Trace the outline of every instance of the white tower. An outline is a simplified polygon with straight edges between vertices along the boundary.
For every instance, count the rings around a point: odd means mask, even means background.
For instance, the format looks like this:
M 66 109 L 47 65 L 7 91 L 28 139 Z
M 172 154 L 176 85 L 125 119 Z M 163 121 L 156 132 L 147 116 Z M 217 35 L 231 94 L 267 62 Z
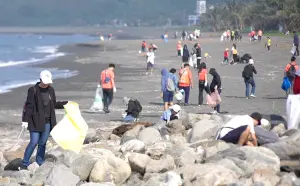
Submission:
M 200 15 L 204 13 L 206 13 L 206 0 L 197 0 L 196 11 L 197 14 Z

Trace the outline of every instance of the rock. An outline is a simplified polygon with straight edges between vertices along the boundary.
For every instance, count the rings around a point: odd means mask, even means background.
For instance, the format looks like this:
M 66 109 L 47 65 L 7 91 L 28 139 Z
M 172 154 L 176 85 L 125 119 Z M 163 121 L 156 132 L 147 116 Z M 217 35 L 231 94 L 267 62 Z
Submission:
M 185 126 L 183 125 L 183 121 L 181 120 L 172 120 L 174 121 L 170 121 L 167 125 L 168 128 L 169 126 L 170 130 L 169 130 L 171 134 L 184 134 L 185 130 Z
M 238 175 L 233 171 L 222 166 L 223 165 L 207 163 L 205 164 L 189 165 L 175 170 L 175 172 L 181 175 L 182 175 L 185 184 L 188 183 L 193 183 L 190 185 L 200 186 L 225 185 L 232 183 L 239 179 Z
M 183 123 L 186 128 L 187 129 L 188 129 L 192 128 L 194 124 L 201 120 L 209 120 L 211 117 L 211 115 L 205 114 L 197 114 L 189 113 L 188 115 L 187 113 L 188 122 L 185 122 Z
M 2 186 L 13 185 L 20 185 L 18 184 L 17 184 L 15 179 L 14 178 L 4 177 L 4 178 L 0 176 L 0 184 L 1 186 L 4 185 Z
M 173 169 L 176 167 L 175 164 L 173 157 L 169 155 L 165 155 L 167 156 L 163 156 L 160 160 L 152 160 L 152 158 L 146 166 L 146 172 L 151 173 L 163 173 Z
M 83 155 L 73 161 L 70 167 L 72 171 L 75 175 L 79 176 L 80 180 L 85 181 L 87 180 L 93 167 L 96 162 L 96 158 L 95 160 L 91 155 Z
M 181 186 L 183 184 L 180 176 L 174 172 L 170 172 L 172 171 L 168 172 L 162 184 L 160 185 L 163 186 Z
M 219 126 L 217 123 L 212 120 L 202 120 L 198 122 L 193 126 L 193 127 L 190 138 L 187 140 L 191 143 L 195 142 L 199 140 L 208 139 L 215 139 L 215 136 L 218 130 Z
M 10 162 L 16 159 L 23 159 L 24 153 L 26 147 L 24 146 L 22 147 L 21 147 L 14 151 L 4 151 L 3 153 L 3 157 L 7 160 L 5 161 Z
M 117 185 L 121 185 L 128 179 L 131 174 L 131 169 L 129 165 L 123 160 L 114 156 L 115 155 L 105 155 L 103 156 L 98 158 L 91 172 L 89 177 L 89 181 L 100 183 L 103 182 L 112 182 Z
M 139 132 L 138 137 L 139 140 L 144 142 L 146 146 L 147 145 L 151 145 L 161 140 L 161 137 L 159 131 L 153 128 L 149 127 L 150 128 L 146 128 Z
M 146 173 L 144 176 L 143 182 L 144 180 L 145 182 L 145 183 L 141 185 L 143 186 L 161 186 L 161 185 L 165 179 L 166 175 L 166 173 Z
M 288 173 L 290 174 L 285 174 L 282 176 L 280 181 L 278 185 L 283 186 L 294 186 L 294 183 L 297 179 L 296 175 L 293 173 Z
M 127 152 L 141 152 L 145 151 L 145 146 L 144 142 L 143 142 L 139 140 L 135 139 L 133 140 L 127 141 L 127 142 L 123 144 L 120 150 L 122 150 L 120 151 L 124 153 Z
M 26 170 L 23 170 L 19 171 L 13 171 L 12 174 L 9 175 L 10 178 L 14 178 L 15 179 L 17 183 L 24 185 L 28 185 L 28 181 L 30 180 L 30 172 Z
M 287 140 L 285 139 L 284 141 L 280 141 L 275 143 L 271 143 L 263 145 L 265 147 L 272 150 L 281 160 L 286 160 L 299 159 L 300 155 L 300 141 L 291 140 Z
M 152 159 L 156 159 L 156 160 L 160 159 L 160 157 L 164 154 L 165 150 L 169 147 L 170 149 L 172 145 L 166 142 L 159 142 L 147 147 L 146 148 L 145 154 L 146 154 L 152 158 Z
M 130 186 L 139 185 L 143 185 L 144 183 L 143 178 L 140 174 L 136 173 L 133 173 L 130 177 L 122 186 Z
M 217 153 L 221 151 L 223 151 L 232 147 L 233 146 L 235 145 L 228 143 L 227 143 L 223 141 L 218 140 L 216 141 L 212 141 L 212 142 L 208 147 L 207 145 L 205 149 L 204 147 L 206 154 L 206 158 L 210 157 Z
M 286 131 L 286 127 L 285 129 L 284 123 L 283 125 L 282 123 L 278 125 L 273 128 L 272 131 L 279 135 L 280 136 L 282 136 Z
M 132 153 L 129 157 L 128 159 L 129 163 L 130 166 L 132 171 L 139 172 L 137 173 L 143 174 L 145 173 L 145 169 L 148 163 L 150 162 L 151 158 L 149 156 L 142 154 L 136 153 Z
M 107 182 L 102 182 L 104 183 L 87 183 L 80 185 L 83 186 L 117 186 L 115 184 Z
M 50 154 L 46 153 L 45 156 L 45 162 L 53 162 L 54 163 L 58 161 L 58 158 L 52 154 Z M 36 158 L 36 156 L 33 156 L 30 160 L 30 162 L 35 162 Z
M 171 135 L 170 135 L 169 139 L 171 143 L 177 146 L 181 146 L 186 145 L 187 141 L 186 137 L 185 137 L 181 134 L 173 134 Z
M 252 179 L 240 179 L 239 181 L 231 184 L 226 185 L 228 186 L 253 186 L 253 182 Z
M 272 126 L 269 120 L 263 118 L 265 122 L 262 122 L 261 127 L 268 131 L 270 131 L 272 127 Z
M 62 164 L 60 164 L 54 166 L 48 178 L 47 179 L 46 183 L 50 185 L 61 186 L 73 186 L 77 184 L 80 180 L 80 178 L 73 173 L 71 169 Z
M 116 141 L 122 139 L 118 136 L 113 134 L 110 134 L 109 139 L 112 140 Z
M 170 155 L 174 158 L 174 160 L 176 167 L 182 167 L 190 164 L 201 163 L 203 159 L 203 155 L 205 154 L 197 154 L 195 149 L 188 147 L 183 147 L 179 148 L 174 148 L 169 151 L 165 152 Z
M 31 173 L 29 174 L 34 174 L 36 171 L 40 166 L 35 162 L 33 163 L 28 166 L 28 171 Z
M 267 169 L 261 169 L 263 170 L 256 169 L 258 170 L 255 170 L 253 175 L 252 178 L 252 179 L 254 183 L 259 182 L 264 184 L 262 185 L 268 186 L 272 186 L 277 185 L 277 184 L 280 180 L 280 179 L 274 172 Z
M 283 136 L 287 136 L 288 137 L 293 135 L 299 132 L 299 130 L 297 129 L 289 129 L 291 130 L 287 130 L 287 131 L 283 133 L 281 137 Z
M 3 168 L 1 167 L 8 164 L 8 163 L 4 157 L 3 154 L 3 152 L 0 152 L 0 168 Z
M 40 166 L 36 171 L 35 173 L 29 181 L 30 184 L 33 185 L 44 185 L 44 182 L 45 184 L 47 178 L 50 174 L 54 166 L 54 163 L 50 162 L 46 162 Z
M 12 160 L 9 164 L 4 167 L 4 170 L 18 171 L 20 166 L 22 166 L 22 160 L 21 158 L 17 158 L 17 159 Z

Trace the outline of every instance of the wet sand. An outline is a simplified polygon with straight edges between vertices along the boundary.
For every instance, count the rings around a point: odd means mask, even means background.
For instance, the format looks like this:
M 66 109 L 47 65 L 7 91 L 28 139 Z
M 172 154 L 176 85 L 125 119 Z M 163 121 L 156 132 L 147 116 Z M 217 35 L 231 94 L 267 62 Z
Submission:
M 168 44 L 160 40 L 148 40 L 148 43 L 155 43 L 159 48 L 156 54 L 155 66 L 156 68 L 153 75 L 145 75 L 145 69 L 146 65 L 145 58 L 138 53 L 141 40 L 125 40 L 119 41 L 115 40 L 110 43 L 99 44 L 98 42 L 78 45 L 68 45 L 61 47 L 61 51 L 73 54 L 39 66 L 47 68 L 53 68 L 77 70 L 80 74 L 72 78 L 55 80 L 53 85 L 56 91 L 57 100 L 68 100 L 78 102 L 83 116 L 91 128 L 98 127 L 111 128 L 121 123 L 121 115 L 125 108 L 122 102 L 122 97 L 126 96 L 133 98 L 137 98 L 143 106 L 143 111 L 139 120 L 154 122 L 158 121 L 163 109 L 162 100 L 160 97 L 160 72 L 162 68 L 176 68 L 178 71 L 182 63 L 180 58 L 176 57 L 176 40 L 170 40 Z M 245 99 L 245 86 L 241 76 L 244 65 L 240 64 L 229 66 L 220 64 L 223 59 L 223 52 L 226 47 L 231 48 L 232 44 L 228 42 L 220 43 L 219 38 L 210 38 L 206 37 L 200 39 L 203 55 L 206 51 L 212 56 L 207 63 L 208 68 L 216 68 L 222 79 L 222 98 L 221 109 L 222 113 L 237 114 L 247 114 L 256 111 L 266 114 L 278 114 L 285 115 L 285 94 L 281 89 L 283 70 L 286 64 L 290 61 L 289 44 L 292 41 L 285 38 L 273 38 L 273 47 L 271 52 L 267 52 L 264 43 L 250 43 L 248 39 L 237 45 L 240 54 L 249 53 L 253 56 L 258 73 L 255 77 L 257 87 L 256 94 L 257 98 L 248 100 Z M 28 88 L 28 86 L 15 89 L 9 93 L 0 95 L 0 123 L 1 137 L 7 140 L 2 140 L 0 145 L 14 142 L 21 127 L 21 115 Z M 116 73 L 116 80 L 117 92 L 114 97 L 113 103 L 111 107 L 112 114 L 95 114 L 85 113 L 92 105 L 97 84 L 99 80 L 101 70 L 106 69 L 109 63 L 113 63 L 117 64 Z M 198 113 L 208 113 L 213 110 L 206 106 L 201 107 L 197 106 L 198 102 L 198 89 L 197 72 L 193 71 L 194 88 L 191 92 L 190 101 L 191 105 L 183 108 L 189 112 Z M 58 121 L 62 118 L 64 110 L 57 111 Z M 187 42 L 190 50 L 194 43 Z M 284 44 L 284 47 L 276 47 L 275 44 Z M 23 139 L 29 139 L 24 136 Z

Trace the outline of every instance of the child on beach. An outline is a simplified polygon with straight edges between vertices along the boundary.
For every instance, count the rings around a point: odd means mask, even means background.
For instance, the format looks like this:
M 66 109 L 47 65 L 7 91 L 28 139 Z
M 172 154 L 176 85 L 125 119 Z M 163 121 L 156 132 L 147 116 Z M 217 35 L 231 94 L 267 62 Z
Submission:
M 178 41 L 177 46 L 177 56 L 180 57 L 182 56 L 182 48 L 181 41 Z
M 271 45 L 272 41 L 271 41 L 270 37 L 267 37 L 267 48 L 269 53 L 270 51 Z
M 224 59 L 222 63 L 223 65 L 226 61 L 227 65 L 229 62 L 229 58 L 228 60 L 229 54 L 229 50 L 227 47 L 224 52 Z
M 149 48 L 149 51 L 146 56 L 148 57 L 146 57 L 147 61 L 147 70 L 146 75 L 148 75 L 149 71 L 152 76 L 154 65 L 154 63 L 155 55 L 152 48 Z

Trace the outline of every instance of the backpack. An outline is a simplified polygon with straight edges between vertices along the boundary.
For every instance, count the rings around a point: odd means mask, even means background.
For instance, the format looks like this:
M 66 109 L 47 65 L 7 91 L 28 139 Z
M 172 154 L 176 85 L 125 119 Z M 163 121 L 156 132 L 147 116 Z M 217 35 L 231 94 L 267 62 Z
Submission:
M 167 83 L 166 87 L 168 91 L 173 92 L 174 92 L 176 88 L 173 80 L 170 76 L 167 81 Z
M 250 79 L 252 76 L 252 70 L 248 64 L 247 67 L 246 65 L 242 73 L 242 77 L 246 79 Z
M 288 77 L 295 77 L 296 70 L 295 65 L 289 64 L 291 65 L 289 69 L 286 74 L 287 74 Z
M 136 98 L 134 101 L 134 103 L 137 108 L 137 112 L 140 113 L 141 112 L 143 108 L 140 103 Z

